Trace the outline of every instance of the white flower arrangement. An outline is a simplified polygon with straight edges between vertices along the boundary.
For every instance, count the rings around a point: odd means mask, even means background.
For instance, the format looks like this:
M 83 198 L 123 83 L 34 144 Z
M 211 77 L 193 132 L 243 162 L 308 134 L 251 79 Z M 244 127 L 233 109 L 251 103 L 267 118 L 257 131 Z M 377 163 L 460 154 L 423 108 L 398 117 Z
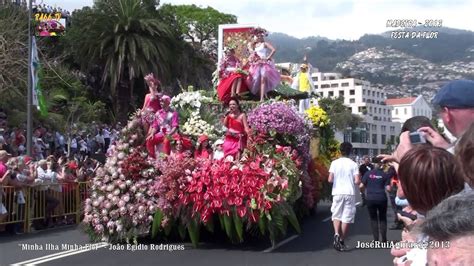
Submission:
M 198 109 L 201 107 L 202 103 L 207 103 L 212 101 L 213 100 L 209 97 L 204 96 L 198 91 L 193 91 L 189 92 L 183 92 L 172 98 L 171 102 L 171 106 L 175 108 L 185 108 Z
M 195 136 L 199 136 L 204 134 L 208 136 L 210 138 L 216 138 L 215 131 L 215 129 L 213 125 L 211 125 L 202 119 L 199 113 L 200 112 L 193 112 L 190 117 L 183 126 L 182 128 L 183 134 L 188 135 Z

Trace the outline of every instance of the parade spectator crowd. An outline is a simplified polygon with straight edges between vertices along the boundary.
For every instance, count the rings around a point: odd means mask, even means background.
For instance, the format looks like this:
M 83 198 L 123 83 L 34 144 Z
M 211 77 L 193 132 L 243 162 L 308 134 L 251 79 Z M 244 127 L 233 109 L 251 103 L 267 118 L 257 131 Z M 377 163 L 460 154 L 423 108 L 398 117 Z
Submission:
M 50 218 L 54 211 L 71 212 L 63 202 L 68 200 L 73 201 L 71 191 L 75 189 L 74 185 L 78 182 L 85 182 L 90 180 L 100 165 L 104 163 L 107 151 L 117 138 L 121 126 L 120 123 L 113 127 L 106 125 L 100 125 L 94 122 L 86 129 L 75 129 L 73 133 L 64 134 L 59 131 L 53 131 L 44 127 L 34 128 L 32 142 L 32 156 L 26 155 L 26 133 L 24 127 L 7 128 L 8 116 L 0 109 L 0 171 L 0 233 L 6 230 L 13 233 L 22 233 L 22 223 L 14 223 L 6 226 L 1 223 L 8 220 L 23 220 L 25 213 L 25 196 L 29 187 L 36 187 L 34 196 L 36 200 L 40 198 L 45 200 L 45 219 L 31 224 L 33 229 L 41 229 L 61 224 L 69 224 L 73 222 L 72 217 Z

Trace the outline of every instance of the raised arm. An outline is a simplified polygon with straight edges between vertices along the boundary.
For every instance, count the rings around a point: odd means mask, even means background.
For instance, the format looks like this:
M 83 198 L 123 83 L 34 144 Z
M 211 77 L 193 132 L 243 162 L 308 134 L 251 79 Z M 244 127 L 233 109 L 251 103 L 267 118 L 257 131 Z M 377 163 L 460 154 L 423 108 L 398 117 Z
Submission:
M 276 51 L 276 50 L 270 43 L 266 42 L 265 43 L 266 47 L 271 50 L 269 57 L 268 55 L 268 59 L 272 59 L 272 57 Z

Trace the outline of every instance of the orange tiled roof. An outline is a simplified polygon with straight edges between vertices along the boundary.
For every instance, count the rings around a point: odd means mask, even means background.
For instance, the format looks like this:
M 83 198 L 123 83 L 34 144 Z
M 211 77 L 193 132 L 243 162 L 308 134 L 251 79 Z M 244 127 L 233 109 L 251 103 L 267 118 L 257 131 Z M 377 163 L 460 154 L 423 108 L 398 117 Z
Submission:
M 418 97 L 407 97 L 403 98 L 398 98 L 388 99 L 385 101 L 386 105 L 399 105 L 410 104 L 414 102 L 417 98 Z

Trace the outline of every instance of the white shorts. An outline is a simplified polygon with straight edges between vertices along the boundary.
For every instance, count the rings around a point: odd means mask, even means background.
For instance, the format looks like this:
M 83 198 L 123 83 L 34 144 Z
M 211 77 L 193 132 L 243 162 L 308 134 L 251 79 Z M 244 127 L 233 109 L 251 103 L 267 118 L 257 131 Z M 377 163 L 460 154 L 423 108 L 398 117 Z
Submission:
M 339 220 L 343 222 L 344 223 L 354 223 L 354 219 L 356 211 L 356 207 L 355 203 L 356 203 L 355 195 L 334 195 L 332 204 L 331 208 L 332 216 L 332 220 Z

